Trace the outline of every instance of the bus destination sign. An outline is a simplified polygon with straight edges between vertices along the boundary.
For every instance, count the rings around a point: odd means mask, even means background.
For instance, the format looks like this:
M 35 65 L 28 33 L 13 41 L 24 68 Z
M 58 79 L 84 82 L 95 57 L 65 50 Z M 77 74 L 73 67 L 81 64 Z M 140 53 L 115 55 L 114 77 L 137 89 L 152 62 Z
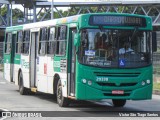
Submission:
M 90 17 L 89 24 L 92 25 L 104 25 L 111 26 L 115 25 L 120 26 L 135 26 L 142 27 L 146 27 L 146 22 L 145 18 L 140 17 L 124 16 L 118 16 L 102 15 L 93 15 Z

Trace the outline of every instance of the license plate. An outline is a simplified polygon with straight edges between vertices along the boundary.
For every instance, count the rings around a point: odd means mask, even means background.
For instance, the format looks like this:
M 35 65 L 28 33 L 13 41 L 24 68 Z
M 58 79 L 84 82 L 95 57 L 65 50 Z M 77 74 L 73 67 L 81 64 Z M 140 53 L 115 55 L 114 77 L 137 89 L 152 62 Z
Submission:
M 113 89 L 112 94 L 124 94 L 124 91 L 122 90 L 114 90 Z

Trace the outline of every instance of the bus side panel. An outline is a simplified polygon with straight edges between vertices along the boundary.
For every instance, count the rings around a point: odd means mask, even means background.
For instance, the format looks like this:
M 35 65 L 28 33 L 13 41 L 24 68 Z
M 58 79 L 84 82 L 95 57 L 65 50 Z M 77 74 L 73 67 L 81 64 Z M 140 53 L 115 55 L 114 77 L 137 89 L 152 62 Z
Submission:
M 53 65 L 53 57 L 47 57 L 47 84 L 48 88 L 47 86 L 47 92 L 53 94 L 53 78 L 54 74 Z
M 38 82 L 37 86 L 37 90 L 43 92 L 47 93 L 47 65 L 48 67 L 47 62 L 47 56 L 39 56 L 37 59 L 37 84 Z
M 21 55 L 19 54 L 17 54 L 15 55 L 14 64 L 15 62 L 14 67 L 14 78 L 13 78 L 15 82 L 16 85 L 18 85 L 18 72 L 21 66 L 20 63 Z
M 62 93 L 64 97 L 67 97 L 67 74 L 65 73 L 59 73 L 62 85 Z
M 29 74 L 29 55 L 22 55 L 21 58 L 21 66 L 23 77 L 23 79 L 24 87 L 29 88 L 30 88 Z
M 62 93 L 64 97 L 67 97 L 67 71 L 65 70 L 67 70 L 66 66 L 67 68 L 66 62 L 67 64 L 67 61 L 65 57 L 56 56 L 55 55 L 53 64 L 54 68 L 55 74 L 58 74 L 60 78 L 62 85 Z
M 10 54 L 4 54 L 4 77 L 6 81 L 7 79 L 7 81 L 11 82 L 10 77 Z
M 18 73 L 21 66 L 22 65 L 16 64 L 14 66 L 14 78 L 13 78 L 15 82 L 15 85 L 18 85 Z

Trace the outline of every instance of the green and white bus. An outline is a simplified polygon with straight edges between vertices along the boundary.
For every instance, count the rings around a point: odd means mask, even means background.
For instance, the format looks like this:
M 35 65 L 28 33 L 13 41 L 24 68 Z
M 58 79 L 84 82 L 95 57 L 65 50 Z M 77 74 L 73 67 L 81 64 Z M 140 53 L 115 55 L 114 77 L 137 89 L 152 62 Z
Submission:
M 5 35 L 4 60 L 4 77 L 7 81 L 12 82 L 19 86 L 19 91 L 22 95 L 37 91 L 47 93 L 53 94 L 57 96 L 57 102 L 61 107 L 69 105 L 70 99 L 81 100 L 91 100 L 112 99 L 114 106 L 123 107 L 127 100 L 144 100 L 152 98 L 152 52 L 156 51 L 156 34 L 152 34 L 152 21 L 150 17 L 139 15 L 111 13 L 96 13 L 92 14 L 85 14 L 35 23 L 26 24 L 17 26 L 7 27 Z

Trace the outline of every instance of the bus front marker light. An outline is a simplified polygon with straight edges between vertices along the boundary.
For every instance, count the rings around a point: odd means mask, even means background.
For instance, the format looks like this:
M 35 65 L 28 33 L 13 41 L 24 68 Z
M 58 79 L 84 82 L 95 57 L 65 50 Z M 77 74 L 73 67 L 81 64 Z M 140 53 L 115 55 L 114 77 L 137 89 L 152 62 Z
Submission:
M 145 84 L 145 81 L 142 81 L 142 86 L 146 85 Z
M 82 79 L 82 82 L 85 83 L 88 81 L 86 79 Z
M 88 81 L 88 85 L 92 85 L 92 81 Z
M 146 79 L 146 83 L 149 84 L 152 82 L 148 79 L 147 81 Z

